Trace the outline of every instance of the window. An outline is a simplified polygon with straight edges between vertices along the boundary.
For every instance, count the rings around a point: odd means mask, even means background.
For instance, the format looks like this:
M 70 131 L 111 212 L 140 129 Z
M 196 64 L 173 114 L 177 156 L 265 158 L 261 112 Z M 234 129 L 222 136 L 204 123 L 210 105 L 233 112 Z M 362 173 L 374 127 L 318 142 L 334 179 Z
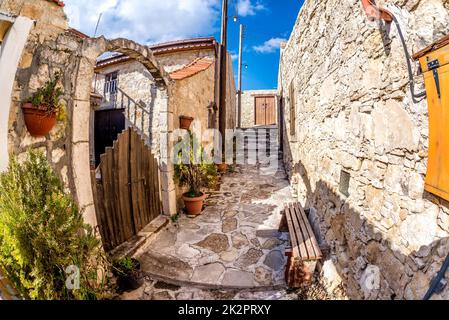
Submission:
M 296 108 L 295 95 L 294 80 L 292 80 L 289 91 L 290 111 L 290 134 L 291 136 L 295 136 L 296 132 Z
M 104 89 L 105 95 L 108 94 L 115 94 L 117 91 L 118 76 L 118 72 L 111 72 L 113 73 L 106 74 L 105 77 L 105 85 Z

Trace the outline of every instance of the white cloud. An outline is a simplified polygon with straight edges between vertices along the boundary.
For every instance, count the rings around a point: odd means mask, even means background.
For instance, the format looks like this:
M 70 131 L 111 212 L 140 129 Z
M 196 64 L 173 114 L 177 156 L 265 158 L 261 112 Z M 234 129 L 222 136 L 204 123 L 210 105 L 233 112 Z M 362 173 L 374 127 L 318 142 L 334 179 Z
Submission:
M 256 14 L 257 12 L 265 9 L 265 6 L 260 2 L 256 2 L 255 4 L 250 0 L 239 0 L 237 4 L 237 11 L 238 15 L 243 17 L 248 16 L 252 16 Z
M 264 44 L 258 46 L 254 46 L 253 48 L 256 52 L 263 53 L 272 53 L 279 49 L 282 42 L 286 42 L 287 40 L 288 39 L 280 38 L 272 38 L 264 42 Z
M 231 53 L 231 57 L 232 61 L 237 61 L 239 57 L 239 55 L 234 53 Z
M 220 18 L 220 0 L 144 0 L 100 0 L 93 2 L 89 0 L 65 0 L 65 9 L 71 26 L 89 35 L 93 36 L 95 28 L 99 15 L 103 13 L 97 35 L 104 35 L 109 38 L 125 37 L 144 44 L 161 42 L 199 36 L 209 36 L 215 31 L 216 23 Z

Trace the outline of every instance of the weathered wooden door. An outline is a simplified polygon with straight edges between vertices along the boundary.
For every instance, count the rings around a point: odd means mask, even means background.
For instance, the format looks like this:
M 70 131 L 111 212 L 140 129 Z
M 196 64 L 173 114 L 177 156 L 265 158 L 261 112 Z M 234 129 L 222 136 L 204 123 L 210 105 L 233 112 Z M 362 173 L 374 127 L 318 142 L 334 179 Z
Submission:
M 255 97 L 255 125 L 269 125 L 276 124 L 276 110 L 275 97 Z
M 161 207 L 159 191 L 159 174 L 158 163 L 148 146 L 146 146 L 140 135 L 134 130 L 130 128 L 120 133 L 112 147 L 107 147 L 105 153 L 101 155 L 100 169 L 101 177 L 93 175 L 95 183 L 94 191 L 97 219 L 105 250 L 110 250 L 130 239 L 143 229 L 148 223 L 161 214 Z

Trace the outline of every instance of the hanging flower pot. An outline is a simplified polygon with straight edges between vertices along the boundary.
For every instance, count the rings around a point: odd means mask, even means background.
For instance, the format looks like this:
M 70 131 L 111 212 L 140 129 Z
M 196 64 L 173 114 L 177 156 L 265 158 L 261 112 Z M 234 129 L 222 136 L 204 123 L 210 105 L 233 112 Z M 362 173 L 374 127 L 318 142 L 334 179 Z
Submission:
M 37 90 L 22 106 L 25 124 L 31 136 L 36 137 L 41 137 L 47 135 L 52 129 L 55 126 L 58 114 L 61 109 L 60 97 L 62 96 L 62 90 L 56 86 L 59 79 L 59 74 L 55 74 L 54 80 L 47 81 L 45 85 Z
M 194 119 L 195 118 L 184 116 L 180 116 L 180 128 L 182 129 L 189 130 L 191 124 Z
M 39 137 L 46 136 L 52 129 L 56 123 L 56 111 L 48 112 L 46 108 L 40 107 L 35 107 L 30 103 L 25 103 L 22 107 L 24 118 L 25 124 L 31 136 L 35 137 Z

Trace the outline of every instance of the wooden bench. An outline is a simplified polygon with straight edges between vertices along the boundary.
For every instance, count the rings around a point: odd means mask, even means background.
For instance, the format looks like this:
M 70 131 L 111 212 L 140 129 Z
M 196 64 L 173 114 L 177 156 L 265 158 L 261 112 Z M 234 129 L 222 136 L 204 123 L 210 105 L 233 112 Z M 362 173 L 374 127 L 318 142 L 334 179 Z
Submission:
M 287 283 L 290 288 L 297 288 L 312 281 L 317 262 L 322 259 L 322 253 L 314 234 L 312 228 L 303 208 L 299 203 L 296 203 L 287 205 L 282 213 L 281 223 L 278 230 L 282 232 L 288 231 L 291 239 L 291 248 L 288 248 L 285 253 L 288 258 L 285 273 L 285 278 Z

